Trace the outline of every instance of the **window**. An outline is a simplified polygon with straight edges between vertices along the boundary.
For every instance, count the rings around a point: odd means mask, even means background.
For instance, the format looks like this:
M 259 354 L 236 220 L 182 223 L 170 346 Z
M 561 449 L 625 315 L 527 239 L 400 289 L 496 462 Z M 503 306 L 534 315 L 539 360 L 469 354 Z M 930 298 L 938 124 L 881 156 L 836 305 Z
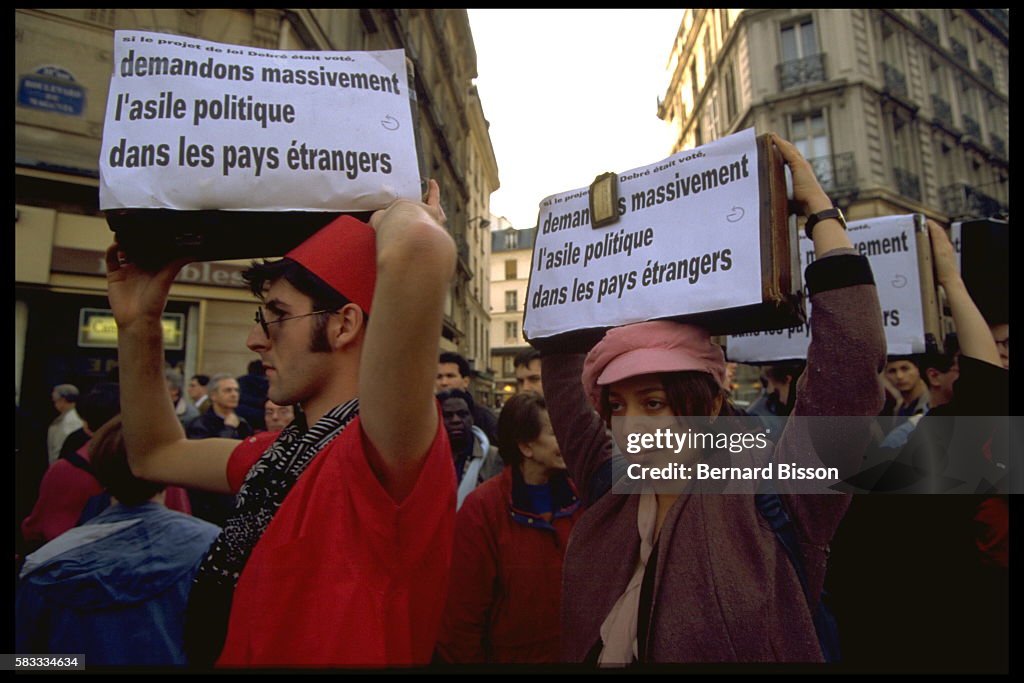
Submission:
M 514 360 L 514 356 L 503 356 L 502 359 L 503 376 L 510 376 L 514 375 L 515 371 Z
M 728 9 L 720 9 L 720 25 L 723 44 L 730 27 L 730 18 Z
M 704 55 L 705 79 L 711 73 L 713 62 L 712 58 L 711 35 L 710 29 L 706 29 L 704 35 L 703 47 Z
M 505 234 L 505 248 L 509 250 L 513 250 L 517 248 L 517 233 L 513 230 L 508 230 Z
M 505 311 L 515 311 L 518 309 L 517 302 L 517 290 L 507 290 L 505 293 Z
M 958 99 L 960 104 L 961 112 L 961 122 L 965 133 L 977 140 L 981 140 L 981 133 L 976 96 L 976 91 L 972 86 L 970 80 L 966 77 L 960 76 L 960 91 Z
M 505 323 L 505 331 L 506 341 L 514 341 L 518 340 L 519 334 L 517 321 L 509 321 Z
M 776 67 L 778 73 L 780 89 L 784 90 L 826 80 L 824 55 L 819 53 L 813 19 L 807 18 L 801 21 L 794 22 L 780 26 L 781 61 Z
M 734 68 L 731 62 L 724 71 L 723 82 L 723 86 L 725 93 L 725 103 L 726 125 L 731 124 L 735 117 L 738 111 L 737 106 L 735 86 Z
M 821 185 L 827 191 L 834 187 L 834 173 L 827 122 L 823 111 L 819 110 L 806 114 L 799 114 L 790 116 L 790 139 L 804 157 L 810 162 Z
M 890 146 L 894 181 L 898 192 L 904 196 L 919 201 L 921 200 L 920 180 L 915 171 L 917 167 L 912 128 L 911 124 L 899 111 L 892 111 L 889 115 L 891 122 Z
M 782 52 L 782 58 L 784 62 L 796 60 L 815 55 L 819 53 L 813 21 L 810 17 L 799 22 L 786 25 L 781 27 Z
M 690 63 L 690 76 L 693 99 L 694 107 L 695 111 L 697 108 L 697 103 L 699 100 L 699 90 L 697 78 L 696 58 Z
M 929 64 L 930 76 L 929 81 L 931 88 L 931 94 L 947 102 L 949 101 L 945 70 L 943 69 L 942 65 L 933 59 L 929 59 Z
M 517 279 L 517 262 L 515 259 L 505 260 L 505 280 L 512 280 Z
M 935 156 L 936 160 L 935 169 L 937 184 L 940 189 L 951 185 L 954 181 L 954 160 L 952 152 L 953 147 L 945 139 L 937 140 L 935 146 L 936 152 Z

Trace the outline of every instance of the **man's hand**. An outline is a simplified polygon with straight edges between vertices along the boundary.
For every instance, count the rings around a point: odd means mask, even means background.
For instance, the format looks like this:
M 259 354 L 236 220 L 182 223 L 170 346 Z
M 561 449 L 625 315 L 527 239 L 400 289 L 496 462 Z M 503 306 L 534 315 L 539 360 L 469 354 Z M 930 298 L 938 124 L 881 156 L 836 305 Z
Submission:
M 785 162 L 791 170 L 793 183 L 793 201 L 806 215 L 831 208 L 832 203 L 814 175 L 813 168 L 793 144 L 772 132 L 772 141 L 780 151 Z
M 947 288 L 961 278 L 957 268 L 954 248 L 945 231 L 934 221 L 928 218 L 927 223 L 930 235 L 937 282 Z
M 170 287 L 179 270 L 187 263 L 189 259 L 181 259 L 171 262 L 155 272 L 149 272 L 128 261 L 119 244 L 115 242 L 106 250 L 106 263 L 108 287 L 108 298 L 119 329 L 126 329 L 140 321 L 152 323 L 160 321 L 168 296 Z
M 373 213 L 370 218 L 370 225 L 379 233 L 392 225 L 403 225 L 415 220 L 420 220 L 425 213 L 436 224 L 443 227 L 446 222 L 446 216 L 440 204 L 440 191 L 436 180 L 430 179 L 428 183 L 427 195 L 423 203 L 402 199 L 397 200 L 384 209 L 379 210 Z

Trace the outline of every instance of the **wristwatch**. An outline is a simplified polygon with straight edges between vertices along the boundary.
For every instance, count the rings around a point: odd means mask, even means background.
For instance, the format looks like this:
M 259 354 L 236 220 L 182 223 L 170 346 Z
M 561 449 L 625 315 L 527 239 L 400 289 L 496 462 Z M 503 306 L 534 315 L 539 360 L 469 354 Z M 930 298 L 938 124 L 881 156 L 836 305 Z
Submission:
M 845 231 L 847 228 L 846 220 L 841 210 L 837 207 L 836 207 L 814 213 L 808 216 L 804 227 L 805 233 L 808 239 L 812 239 L 812 231 L 814 227 L 819 221 L 829 219 L 836 219 Z

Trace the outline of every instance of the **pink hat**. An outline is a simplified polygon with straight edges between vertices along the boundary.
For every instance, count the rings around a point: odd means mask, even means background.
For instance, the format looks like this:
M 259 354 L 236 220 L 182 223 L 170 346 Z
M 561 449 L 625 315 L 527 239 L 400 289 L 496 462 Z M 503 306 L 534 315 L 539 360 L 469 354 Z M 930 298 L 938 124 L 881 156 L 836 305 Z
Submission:
M 376 281 L 376 251 L 375 232 L 372 227 L 353 217 L 345 215 L 338 218 L 321 229 L 285 255 L 300 264 L 350 301 L 360 306 L 369 315 Z
M 721 347 L 711 342 L 709 333 L 705 329 L 692 325 L 668 321 L 650 321 L 610 329 L 587 355 L 582 374 L 584 388 L 593 406 L 600 410 L 601 387 L 631 377 L 653 373 L 695 370 L 710 373 L 720 385 L 725 386 L 726 378 L 725 358 Z

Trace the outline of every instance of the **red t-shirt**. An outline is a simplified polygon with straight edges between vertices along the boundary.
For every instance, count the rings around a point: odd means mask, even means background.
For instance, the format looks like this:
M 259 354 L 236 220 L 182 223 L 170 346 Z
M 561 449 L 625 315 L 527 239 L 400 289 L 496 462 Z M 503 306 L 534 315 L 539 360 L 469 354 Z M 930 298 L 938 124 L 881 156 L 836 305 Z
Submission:
M 384 490 L 368 464 L 360 418 L 356 418 L 303 472 L 253 550 L 235 590 L 225 646 L 217 662 L 218 667 L 368 667 L 424 665 L 430 662 L 444 606 L 454 534 L 455 482 L 448 440 L 441 420 L 413 490 L 400 506 Z M 237 493 L 249 469 L 278 435 L 263 433 L 245 440 L 234 451 L 226 468 L 230 485 Z

